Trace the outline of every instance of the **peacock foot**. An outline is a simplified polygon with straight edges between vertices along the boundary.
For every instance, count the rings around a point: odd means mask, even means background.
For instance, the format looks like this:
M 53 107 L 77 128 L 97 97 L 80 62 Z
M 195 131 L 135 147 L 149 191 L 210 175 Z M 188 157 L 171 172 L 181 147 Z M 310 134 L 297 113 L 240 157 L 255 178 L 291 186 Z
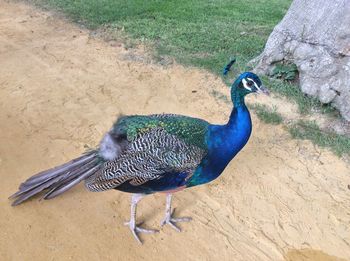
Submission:
M 142 241 L 140 239 L 138 234 L 140 233 L 151 234 L 157 233 L 160 231 L 153 229 L 146 229 L 139 226 L 137 226 L 133 220 L 131 220 L 129 221 L 124 223 L 125 226 L 128 226 L 134 237 L 141 245 L 142 243 Z
M 161 223 L 161 226 L 163 226 L 167 224 L 178 232 L 181 232 L 181 230 L 177 225 L 176 227 L 176 223 L 181 222 L 188 222 L 192 220 L 192 218 L 191 217 L 187 217 L 175 218 L 173 216 L 175 211 L 175 207 L 172 211 L 173 212 L 168 211 L 170 212 L 167 211 L 164 218 Z

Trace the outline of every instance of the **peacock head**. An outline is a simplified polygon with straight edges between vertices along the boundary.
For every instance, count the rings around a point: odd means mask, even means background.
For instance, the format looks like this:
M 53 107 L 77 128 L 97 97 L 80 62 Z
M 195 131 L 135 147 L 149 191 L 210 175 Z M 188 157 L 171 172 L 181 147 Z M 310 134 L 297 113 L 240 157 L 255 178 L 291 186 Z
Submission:
M 237 78 L 232 87 L 234 88 L 236 92 L 238 92 L 239 96 L 243 97 L 248 94 L 253 93 L 258 93 L 258 94 L 262 93 L 268 95 L 269 95 L 269 92 L 267 88 L 263 86 L 262 82 L 259 77 L 255 74 L 251 72 L 244 72 Z
M 238 106 L 244 105 L 244 98 L 247 94 L 254 93 L 263 93 L 267 95 L 269 95 L 269 91 L 263 86 L 262 82 L 259 77 L 255 74 L 251 72 L 244 72 L 236 79 L 232 85 L 231 90 L 231 98 L 233 103 L 235 107 Z M 223 75 L 226 76 L 231 69 L 232 65 L 236 62 L 236 58 L 232 58 L 228 64 L 224 67 L 223 71 Z

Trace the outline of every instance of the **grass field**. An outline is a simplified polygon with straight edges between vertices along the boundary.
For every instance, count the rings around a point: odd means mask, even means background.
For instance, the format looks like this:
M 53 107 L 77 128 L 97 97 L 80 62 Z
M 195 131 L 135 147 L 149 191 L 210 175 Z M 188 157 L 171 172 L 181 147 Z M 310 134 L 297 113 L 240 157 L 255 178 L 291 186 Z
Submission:
M 220 74 L 224 64 L 232 56 L 237 57 L 237 63 L 232 70 L 237 74 L 247 69 L 246 64 L 261 52 L 267 39 L 273 27 L 282 19 L 292 0 L 260 0 L 256 1 L 248 0 L 225 0 L 211 1 L 205 0 L 183 1 L 166 1 L 152 0 L 148 1 L 134 0 L 129 1 L 115 0 L 33 0 L 43 6 L 57 9 L 68 15 L 73 21 L 83 24 L 92 29 L 107 26 L 137 42 L 152 46 L 156 58 L 165 55 L 173 57 L 180 63 L 206 69 L 216 74 Z M 265 78 L 270 88 L 277 93 L 288 97 L 298 104 L 301 113 L 307 113 L 314 109 L 320 112 L 334 112 L 330 106 L 322 106 L 318 100 L 306 97 L 297 86 L 279 81 L 271 81 Z
M 74 21 L 84 25 L 91 29 L 97 29 L 101 27 L 107 27 L 118 34 L 124 36 L 133 43 L 141 43 L 151 47 L 154 52 L 154 58 L 169 56 L 175 58 L 177 62 L 206 69 L 216 74 L 221 74 L 224 64 L 234 55 L 237 59 L 237 63 L 233 67 L 234 75 L 247 70 L 247 62 L 256 57 L 263 50 L 266 40 L 276 24 L 282 19 L 292 0 L 195 0 L 190 1 L 130 0 L 32 0 L 30 1 L 47 8 L 59 10 L 64 13 Z M 294 84 L 263 77 L 264 81 L 274 93 L 287 97 L 298 105 L 300 114 L 306 114 L 314 111 L 336 115 L 339 113 L 330 106 L 324 106 L 316 99 L 308 97 Z M 309 128 L 311 124 L 296 124 L 292 129 L 292 136 L 298 138 L 307 138 L 322 146 L 331 147 L 338 155 L 346 153 L 346 149 L 334 150 L 342 141 L 346 140 L 346 148 L 349 148 L 349 138 L 327 135 L 327 144 L 321 144 L 312 138 L 315 133 L 315 128 Z M 258 117 L 268 123 L 278 124 L 284 121 L 277 111 L 271 111 L 264 107 L 254 107 Z M 316 136 L 324 138 L 318 131 Z
M 245 70 L 245 64 L 261 52 L 267 39 L 273 28 L 282 18 L 292 0 L 198 0 L 189 1 L 185 0 L 169 1 L 151 0 L 147 1 L 139 0 L 78 0 L 74 1 L 68 0 L 34 0 L 40 4 L 63 11 L 74 21 L 84 24 L 93 29 L 103 25 L 108 25 L 124 32 L 130 37 L 153 46 L 158 55 L 170 55 L 182 64 L 198 66 L 219 74 L 225 62 L 232 56 L 237 57 L 237 71 Z
M 350 140 L 347 136 L 322 131 L 315 122 L 307 121 L 303 121 L 301 120 L 289 127 L 289 131 L 293 138 L 304 139 L 309 140 L 321 147 L 326 147 L 333 151 L 336 155 L 341 156 L 346 154 L 350 155 Z
M 276 108 L 274 108 L 270 109 L 268 106 L 259 104 L 255 104 L 251 106 L 251 107 L 257 115 L 259 119 L 266 123 L 271 124 L 276 124 L 274 125 L 280 124 L 283 122 L 283 118 L 276 110 Z

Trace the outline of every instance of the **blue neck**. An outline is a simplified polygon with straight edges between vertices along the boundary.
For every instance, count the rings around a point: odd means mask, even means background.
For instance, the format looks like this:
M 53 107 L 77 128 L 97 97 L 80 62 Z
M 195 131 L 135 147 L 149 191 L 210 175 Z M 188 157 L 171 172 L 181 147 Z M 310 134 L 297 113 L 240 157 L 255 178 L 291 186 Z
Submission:
M 229 119 L 228 123 L 222 126 L 218 127 L 216 135 L 222 138 L 221 148 L 222 154 L 220 157 L 225 161 L 229 162 L 244 146 L 247 142 L 250 136 L 252 128 L 252 124 L 250 114 L 248 109 L 244 103 L 244 97 L 243 100 L 239 101 L 239 105 L 234 106 Z
M 231 91 L 231 96 L 234 106 L 227 124 L 223 125 L 210 125 L 207 135 L 208 151 L 207 156 L 203 159 L 201 164 L 197 169 L 195 173 L 189 181 L 188 186 L 192 186 L 206 183 L 216 178 L 220 175 L 227 165 L 234 157 L 246 144 L 251 134 L 252 126 L 250 115 L 248 110 L 244 102 L 244 95 L 240 95 L 236 88 Z
M 232 84 L 231 89 L 231 99 L 235 109 L 236 108 L 243 106 L 245 107 L 245 103 L 244 99 L 246 94 L 247 94 L 244 89 L 240 89 L 239 86 L 240 82 L 241 81 L 237 80 Z

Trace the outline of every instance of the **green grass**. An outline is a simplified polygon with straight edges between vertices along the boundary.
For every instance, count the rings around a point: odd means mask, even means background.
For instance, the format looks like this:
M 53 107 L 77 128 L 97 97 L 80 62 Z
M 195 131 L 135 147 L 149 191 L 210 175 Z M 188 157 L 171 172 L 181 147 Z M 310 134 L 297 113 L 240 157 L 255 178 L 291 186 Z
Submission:
M 189 0 L 170 0 L 166 1 L 160 0 L 73 0 L 31 0 L 37 3 L 62 11 L 70 17 L 73 21 L 84 24 L 92 29 L 105 25 L 121 30 L 128 36 L 153 46 L 158 56 L 165 55 L 175 57 L 178 62 L 188 65 L 192 65 L 207 69 L 215 73 L 221 73 L 222 68 L 231 55 L 237 57 L 238 65 L 234 66 L 238 72 L 244 70 L 247 62 L 261 52 L 267 39 L 273 28 L 283 17 L 292 0 Z
M 268 124 L 272 124 L 277 125 L 282 123 L 283 122 L 283 118 L 281 114 L 279 114 L 276 110 L 276 108 L 270 108 L 265 105 L 259 104 L 255 104 L 251 106 L 249 106 L 253 109 L 260 120 Z
M 350 138 L 346 136 L 333 133 L 328 133 L 321 130 L 315 122 L 305 121 L 299 121 L 288 128 L 289 131 L 293 138 L 303 139 L 305 140 L 309 140 L 321 147 L 326 147 L 331 149 L 336 155 L 341 156 L 346 154 L 350 156 Z
M 161 0 L 37 0 L 28 0 L 41 6 L 62 11 L 75 22 L 85 25 L 90 29 L 107 28 L 106 32 L 110 32 L 110 38 L 123 39 L 129 46 L 138 43 L 143 43 L 153 48 L 155 58 L 166 56 L 174 57 L 179 63 L 200 67 L 219 75 L 226 62 L 234 55 L 237 59 L 237 63 L 233 67 L 234 75 L 247 70 L 247 62 L 256 57 L 262 51 L 266 41 L 274 27 L 282 18 L 293 0 L 170 0 L 166 1 Z M 314 123 L 299 122 L 288 129 L 294 138 L 308 139 L 321 146 L 330 148 L 339 155 L 350 151 L 350 143 L 348 138 L 334 134 L 324 133 Z M 296 85 L 282 81 L 272 80 L 265 77 L 264 81 L 271 90 L 296 102 L 300 112 L 304 114 L 314 111 L 325 113 L 337 113 L 331 106 L 324 106 L 318 101 L 303 94 Z M 255 106 L 255 110 L 259 118 L 268 123 L 277 124 L 281 123 L 283 119 L 277 112 L 264 107 Z M 213 91 L 212 95 L 229 103 L 228 98 L 217 92 Z M 225 78 L 227 84 L 229 79 Z
M 129 45 L 134 45 L 133 40 L 152 46 L 156 59 L 166 55 L 173 57 L 179 62 L 186 65 L 192 65 L 206 69 L 216 74 L 220 74 L 224 65 L 231 55 L 237 57 L 237 64 L 233 66 L 233 71 L 237 74 L 248 69 L 246 65 L 248 61 L 260 54 L 269 35 L 274 27 L 283 17 L 292 0 L 191 0 L 171 0 L 167 1 L 155 0 L 74 0 L 31 0 L 42 5 L 62 11 L 74 21 L 83 24 L 92 29 L 104 26 L 109 27 L 108 32 L 120 38 L 123 33 L 132 40 L 123 39 Z M 336 111 L 329 106 L 324 106 L 316 99 L 305 96 L 297 86 L 280 81 L 273 81 L 265 78 L 266 83 L 273 91 L 290 98 L 296 102 L 301 113 L 308 113 L 314 110 L 327 113 Z

